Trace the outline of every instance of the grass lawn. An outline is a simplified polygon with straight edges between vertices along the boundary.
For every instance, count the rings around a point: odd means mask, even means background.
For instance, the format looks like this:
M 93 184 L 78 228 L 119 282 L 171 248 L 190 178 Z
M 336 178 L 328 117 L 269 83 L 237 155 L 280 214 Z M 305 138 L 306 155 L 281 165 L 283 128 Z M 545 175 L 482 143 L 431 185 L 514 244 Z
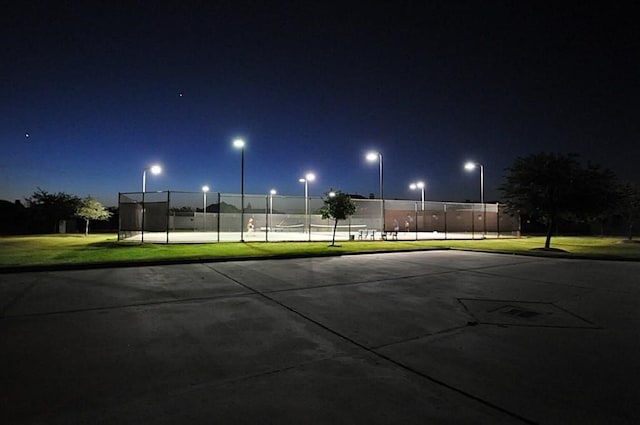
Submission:
M 339 247 L 329 247 L 327 242 L 273 242 L 190 244 L 140 244 L 118 243 L 115 234 L 86 236 L 79 235 L 53 235 L 0 237 L 0 270 L 28 266 L 134 263 L 139 262 L 194 260 L 218 260 L 228 258 L 275 257 L 282 256 L 313 256 L 386 251 L 436 249 L 456 249 L 552 256 L 583 257 L 625 259 L 640 261 L 640 243 L 622 243 L 622 238 L 588 237 L 553 237 L 551 246 L 562 252 L 542 252 L 537 249 L 544 246 L 544 237 L 525 237 L 518 239 L 456 240 L 397 241 L 355 241 L 341 242 Z

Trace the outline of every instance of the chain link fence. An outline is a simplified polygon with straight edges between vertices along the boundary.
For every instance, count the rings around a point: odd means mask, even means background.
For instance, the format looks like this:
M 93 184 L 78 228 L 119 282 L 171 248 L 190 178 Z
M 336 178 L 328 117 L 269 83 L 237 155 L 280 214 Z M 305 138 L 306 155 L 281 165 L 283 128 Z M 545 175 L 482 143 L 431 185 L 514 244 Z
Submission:
M 119 227 L 118 240 L 135 242 L 180 243 L 243 241 L 322 241 L 333 239 L 334 220 L 322 219 L 320 211 L 324 204 L 322 198 L 274 195 L 247 195 L 215 193 L 166 191 L 162 192 L 119 193 Z M 491 204 L 396 200 L 353 199 L 357 207 L 356 213 L 348 219 L 339 221 L 336 230 L 336 240 L 377 240 L 472 239 L 506 237 L 519 237 L 519 220 L 506 214 L 503 204 Z

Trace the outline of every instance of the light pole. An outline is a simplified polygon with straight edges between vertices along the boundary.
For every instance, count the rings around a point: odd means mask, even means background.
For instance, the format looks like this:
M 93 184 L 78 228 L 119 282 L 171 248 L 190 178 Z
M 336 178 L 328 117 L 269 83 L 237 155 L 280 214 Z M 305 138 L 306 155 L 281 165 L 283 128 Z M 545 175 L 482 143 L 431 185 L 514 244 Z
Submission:
M 315 180 L 315 175 L 312 173 L 307 173 L 304 178 L 300 178 L 298 182 L 304 183 L 304 190 L 305 196 L 304 194 L 305 202 L 305 233 L 308 229 L 307 228 L 310 224 L 308 219 L 309 209 L 308 183 Z
M 277 194 L 277 192 L 275 189 L 271 189 L 270 191 L 269 200 L 269 222 L 267 226 L 268 228 L 272 228 L 272 224 L 273 204 L 273 196 Z
M 240 225 L 241 231 L 241 242 L 244 242 L 243 234 L 244 226 L 244 213 L 245 209 L 244 202 L 244 158 L 245 144 L 244 140 L 238 138 L 233 141 L 233 146 L 241 150 L 241 227 Z
M 486 238 L 486 205 L 484 199 L 484 168 L 483 164 L 477 162 L 469 161 L 463 167 L 468 171 L 473 171 L 476 167 L 480 167 L 480 181 L 481 203 L 483 206 L 483 238 Z
M 411 190 L 421 189 L 421 208 L 423 212 L 425 209 L 425 203 L 424 205 L 425 199 L 425 183 L 421 181 L 415 183 L 411 183 L 409 187 L 410 187 Z
M 152 174 L 156 175 L 162 172 L 162 168 L 158 165 L 152 165 L 152 166 L 145 168 L 144 168 L 142 176 L 142 193 L 146 192 L 146 175 L 147 171 L 151 171 Z
M 382 153 L 378 152 L 370 152 L 366 155 L 366 159 L 371 162 L 378 160 L 379 162 L 379 195 L 381 200 L 385 199 L 384 198 L 383 189 L 383 157 Z
M 143 169 L 142 180 L 142 206 L 141 229 L 141 241 L 144 242 L 145 217 L 146 209 L 145 203 L 146 181 L 146 175 L 147 171 L 151 171 L 152 174 L 157 174 L 161 173 L 162 169 L 159 165 L 153 165 Z
M 207 202 L 206 203 L 207 196 L 207 192 L 211 189 L 206 185 L 202 187 L 203 195 L 203 231 L 206 231 L 206 208 Z
M 379 162 L 379 194 L 381 205 L 381 230 L 384 234 L 385 228 L 384 200 L 383 181 L 383 156 L 381 152 L 377 151 L 378 152 L 372 151 L 366 154 L 366 159 L 371 162 L 375 161 L 377 159 Z

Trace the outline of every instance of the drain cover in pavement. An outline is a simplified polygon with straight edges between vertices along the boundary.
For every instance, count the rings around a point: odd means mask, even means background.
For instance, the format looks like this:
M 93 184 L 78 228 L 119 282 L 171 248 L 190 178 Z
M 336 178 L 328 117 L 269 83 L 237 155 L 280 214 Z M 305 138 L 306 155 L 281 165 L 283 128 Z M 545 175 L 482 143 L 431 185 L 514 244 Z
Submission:
M 501 325 L 524 326 L 557 327 L 592 328 L 597 328 L 594 324 L 566 310 L 560 308 L 550 303 L 497 300 L 460 299 L 460 301 L 465 307 L 476 319 L 480 323 Z

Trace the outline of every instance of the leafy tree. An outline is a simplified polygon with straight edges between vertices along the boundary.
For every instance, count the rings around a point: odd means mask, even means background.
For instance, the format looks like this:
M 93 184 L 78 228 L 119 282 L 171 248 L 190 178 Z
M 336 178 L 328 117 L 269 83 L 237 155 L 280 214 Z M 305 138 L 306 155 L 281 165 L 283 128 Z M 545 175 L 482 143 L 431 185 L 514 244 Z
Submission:
M 619 184 L 613 172 L 592 163 L 588 163 L 585 169 L 581 171 L 580 178 L 577 180 L 575 197 L 574 201 L 578 209 L 571 214 L 575 220 L 579 221 L 596 222 L 600 224 L 600 233 L 604 235 L 604 222 L 612 218 L 614 214 L 619 201 L 619 191 L 617 190 Z
M 90 220 L 107 220 L 111 217 L 112 213 L 105 208 L 101 203 L 92 197 L 88 196 L 88 197 L 84 199 L 78 207 L 75 215 L 85 220 L 85 236 L 89 235 L 89 224 Z
M 353 201 L 350 196 L 340 191 L 335 191 L 331 190 L 325 194 L 326 198 L 323 198 L 324 205 L 321 209 L 320 212 L 323 219 L 333 219 L 335 220 L 334 224 L 333 235 L 331 246 L 335 246 L 335 237 L 338 221 L 346 219 L 355 213 L 356 209 L 356 205 Z
M 59 224 L 61 220 L 72 218 L 82 201 L 79 197 L 62 192 L 54 193 L 49 193 L 39 188 L 31 197 L 26 199 L 29 205 L 30 211 L 37 222 L 42 222 L 56 234 L 59 229 Z
M 626 224 L 628 229 L 628 240 L 633 241 L 633 228 L 634 224 L 640 217 L 640 184 L 633 182 L 627 181 L 625 182 L 621 182 L 618 188 L 619 196 L 618 209 Z
M 525 215 L 547 226 L 545 248 L 549 250 L 553 229 L 560 218 L 574 220 L 588 220 L 598 218 L 612 203 L 615 177 L 610 171 L 591 164 L 583 168 L 576 154 L 563 155 L 559 154 L 538 153 L 525 157 L 519 157 L 507 171 L 506 181 L 500 188 L 509 212 L 513 215 Z

